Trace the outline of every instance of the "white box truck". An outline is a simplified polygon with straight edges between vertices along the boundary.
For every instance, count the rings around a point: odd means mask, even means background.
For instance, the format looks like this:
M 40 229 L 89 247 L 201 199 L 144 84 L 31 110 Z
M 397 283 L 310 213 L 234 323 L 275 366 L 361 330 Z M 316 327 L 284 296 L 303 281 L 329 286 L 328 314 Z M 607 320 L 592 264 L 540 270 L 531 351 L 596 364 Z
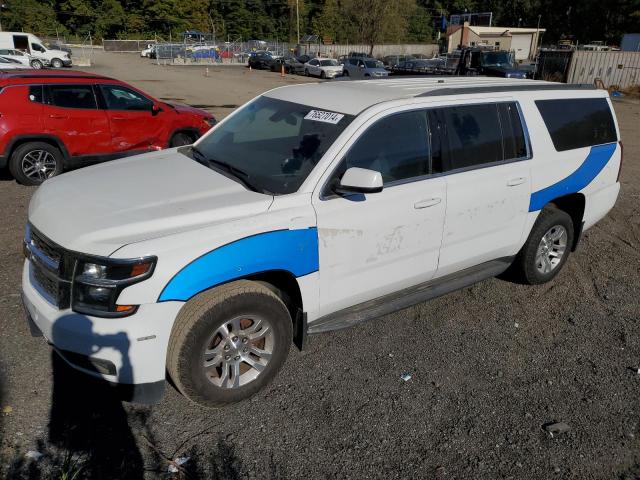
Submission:
M 18 32 L 0 32 L 0 49 L 15 49 L 20 50 L 32 56 L 31 65 L 34 69 L 39 69 L 49 65 L 54 68 L 71 67 L 72 61 L 68 53 L 61 50 L 49 49 L 45 47 L 42 41 L 36 36 L 30 33 Z

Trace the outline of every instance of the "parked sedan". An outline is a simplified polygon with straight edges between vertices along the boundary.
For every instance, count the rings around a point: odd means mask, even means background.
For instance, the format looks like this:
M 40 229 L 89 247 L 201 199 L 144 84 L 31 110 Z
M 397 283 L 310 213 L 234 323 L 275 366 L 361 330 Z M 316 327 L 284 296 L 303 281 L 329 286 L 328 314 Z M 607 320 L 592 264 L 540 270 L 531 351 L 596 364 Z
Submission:
M 252 53 L 248 60 L 248 66 L 253 69 L 270 69 L 271 62 L 274 60 L 274 56 L 270 52 L 264 51 L 260 51 Z
M 386 77 L 389 75 L 382 62 L 371 58 L 361 58 L 351 57 L 346 60 L 343 66 L 344 72 L 343 71 L 344 76 L 356 78 L 377 78 Z
M 269 65 L 270 70 L 274 72 L 280 72 L 283 65 L 284 65 L 285 73 L 289 73 L 300 74 L 304 73 L 305 67 L 304 63 L 300 62 L 296 57 L 292 56 L 288 56 L 284 57 L 280 57 L 272 59 Z
M 0 56 L 0 70 L 6 70 L 25 69 L 31 68 L 30 66 L 22 64 L 16 60 L 11 59 Z
M 23 65 L 27 68 L 31 68 L 31 63 L 32 57 L 26 53 L 20 50 L 14 49 L 0 49 L 0 56 L 6 59 L 14 60 Z
M 305 64 L 304 74 L 308 76 L 316 76 L 322 78 L 333 78 L 342 74 L 343 67 L 334 59 L 314 58 Z
M 433 59 L 412 59 L 401 62 L 396 66 L 392 68 L 392 73 L 395 75 L 419 75 L 443 73 L 446 65 L 446 60 L 439 58 Z

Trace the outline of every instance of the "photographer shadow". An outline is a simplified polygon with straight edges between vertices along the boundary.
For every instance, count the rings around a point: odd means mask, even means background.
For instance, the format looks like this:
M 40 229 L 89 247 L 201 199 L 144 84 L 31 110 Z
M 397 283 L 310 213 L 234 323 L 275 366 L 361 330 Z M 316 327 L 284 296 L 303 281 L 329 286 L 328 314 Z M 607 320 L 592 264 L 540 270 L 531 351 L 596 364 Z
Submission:
M 113 335 L 101 335 L 93 331 L 91 319 L 79 314 L 70 314 L 59 319 L 53 326 L 51 342 L 58 348 L 52 352 L 53 391 L 48 431 L 49 445 L 65 455 L 72 455 L 81 460 L 78 464 L 82 471 L 81 477 L 101 479 L 143 479 L 143 461 L 130 426 L 127 414 L 121 401 L 122 395 L 112 384 L 71 367 L 69 363 L 91 372 L 103 372 L 115 367 L 107 362 L 103 364 L 88 359 L 92 355 L 96 355 L 103 349 L 115 349 L 121 354 L 121 366 L 117 372 L 119 378 L 133 378 L 129 356 L 130 341 L 124 331 Z

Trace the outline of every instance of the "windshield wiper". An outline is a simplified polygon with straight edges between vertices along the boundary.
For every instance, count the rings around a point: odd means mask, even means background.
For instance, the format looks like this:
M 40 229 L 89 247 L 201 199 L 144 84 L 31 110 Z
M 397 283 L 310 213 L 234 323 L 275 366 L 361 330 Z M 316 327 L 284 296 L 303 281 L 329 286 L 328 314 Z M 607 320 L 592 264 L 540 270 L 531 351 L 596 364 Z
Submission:
M 192 152 L 192 158 L 202 164 L 205 165 L 209 162 L 205 154 L 195 146 L 191 146 L 190 149 L 191 154 Z
M 209 157 L 196 147 L 192 145 L 191 151 L 195 160 L 206 166 L 212 164 L 237 178 L 242 183 L 250 190 L 260 193 L 270 193 L 265 190 L 257 188 L 250 180 L 250 175 L 245 171 L 226 162 Z

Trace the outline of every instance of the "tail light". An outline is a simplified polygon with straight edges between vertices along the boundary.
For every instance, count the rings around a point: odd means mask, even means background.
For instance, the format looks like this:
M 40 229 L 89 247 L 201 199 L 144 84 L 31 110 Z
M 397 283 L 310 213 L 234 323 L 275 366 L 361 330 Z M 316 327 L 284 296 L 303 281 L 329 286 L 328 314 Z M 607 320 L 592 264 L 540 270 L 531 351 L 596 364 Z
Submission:
M 623 145 L 622 141 L 619 141 L 620 151 L 620 160 L 619 171 L 617 177 L 617 182 L 620 182 L 621 173 L 622 169 L 623 159 L 624 155 L 623 154 Z

